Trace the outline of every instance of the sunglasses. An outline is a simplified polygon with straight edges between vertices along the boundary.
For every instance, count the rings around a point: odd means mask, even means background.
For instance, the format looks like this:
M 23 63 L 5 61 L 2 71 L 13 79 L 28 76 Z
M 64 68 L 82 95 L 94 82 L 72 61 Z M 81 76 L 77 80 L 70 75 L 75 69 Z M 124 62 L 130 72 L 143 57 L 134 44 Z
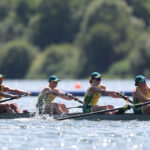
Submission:
M 58 83 L 58 81 L 53 81 L 54 83 Z
M 145 80 L 142 81 L 138 83 L 145 83 Z
M 97 78 L 94 80 L 98 81 L 101 81 L 101 78 Z

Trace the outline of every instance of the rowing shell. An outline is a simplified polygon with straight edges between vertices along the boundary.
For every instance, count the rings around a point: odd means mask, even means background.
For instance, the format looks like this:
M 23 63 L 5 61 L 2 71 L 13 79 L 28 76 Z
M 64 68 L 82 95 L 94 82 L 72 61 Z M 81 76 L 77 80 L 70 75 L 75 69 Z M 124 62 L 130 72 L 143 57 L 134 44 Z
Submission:
M 140 114 L 142 115 L 136 114 L 138 115 L 130 113 L 125 113 L 127 114 L 113 114 L 115 115 L 107 114 L 98 114 L 83 116 L 75 118 L 73 118 L 71 119 L 78 120 L 91 120 L 95 121 L 106 120 L 114 120 L 116 121 L 119 120 L 117 121 L 122 120 L 142 120 L 140 121 L 144 120 L 142 121 L 150 120 L 150 113 L 149 115 L 145 114 Z M 66 115 L 66 117 L 70 117 L 74 115 L 70 114 L 68 115 Z M 61 120 L 61 117 L 57 118 L 55 119 Z M 62 117 L 62 121 L 64 118 L 65 117 Z
M 75 120 L 92 120 L 96 121 L 105 120 L 144 120 L 142 121 L 146 120 L 150 120 L 150 113 L 148 116 L 147 114 L 137 115 L 131 113 L 128 113 L 124 114 L 117 114 L 113 115 L 107 114 L 96 114 L 88 116 L 83 116 L 76 118 L 72 118 Z M 31 118 L 35 117 L 36 113 L 34 112 L 27 112 L 27 113 L 11 114 L 0 114 L 0 119 L 9 119 L 24 118 Z M 84 114 L 82 113 L 70 113 L 70 114 L 59 116 L 53 116 L 53 118 L 57 120 L 66 117 L 75 116 L 73 115 Z
M 11 119 L 24 118 L 29 118 L 34 117 L 36 113 L 34 112 L 28 112 L 26 113 L 11 114 L 6 114 L 8 113 L 4 114 L 0 114 L 0 119 Z

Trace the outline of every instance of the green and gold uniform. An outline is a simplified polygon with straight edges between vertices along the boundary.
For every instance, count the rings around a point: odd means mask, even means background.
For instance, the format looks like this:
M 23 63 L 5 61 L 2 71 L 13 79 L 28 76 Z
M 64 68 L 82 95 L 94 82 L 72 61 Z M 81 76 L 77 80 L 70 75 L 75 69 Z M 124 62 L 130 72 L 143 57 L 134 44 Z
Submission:
M 137 108 L 137 106 L 133 108 L 134 113 L 137 114 L 143 114 L 144 112 L 143 111 L 143 107 L 142 106 L 138 106 Z M 144 95 L 138 86 L 137 89 L 143 97 L 148 98 L 150 97 L 150 93 L 148 87 L 146 89 L 147 91 L 147 95 Z M 135 98 L 133 98 L 133 102 L 134 104 L 138 104 L 141 103 L 139 99 Z
M 38 108 L 40 114 L 41 113 L 42 113 L 44 109 L 44 105 L 50 103 L 54 100 L 56 96 L 52 94 L 44 94 L 46 95 L 40 94 L 37 101 L 36 107 Z
M 92 106 L 96 106 L 98 102 L 98 101 L 102 94 L 100 93 L 95 93 L 91 95 L 90 95 L 86 93 L 85 92 L 83 103 L 83 112 L 85 113 L 92 112 Z M 100 88 L 101 88 L 101 85 L 97 86 Z
M 3 92 L 4 92 L 4 86 L 2 84 L 0 87 L 0 91 Z M 0 100 L 4 97 L 0 96 Z

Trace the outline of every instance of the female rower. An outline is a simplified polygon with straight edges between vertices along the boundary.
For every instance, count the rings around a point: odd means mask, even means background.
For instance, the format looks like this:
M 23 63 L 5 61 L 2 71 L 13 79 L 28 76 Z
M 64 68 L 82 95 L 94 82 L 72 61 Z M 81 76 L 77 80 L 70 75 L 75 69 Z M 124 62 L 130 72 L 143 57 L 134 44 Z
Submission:
M 135 77 L 135 83 L 136 89 L 134 89 L 132 93 L 133 99 L 133 103 L 135 104 L 142 103 L 150 101 L 150 87 L 147 86 L 146 81 L 144 76 L 140 75 L 139 75 Z M 133 110 L 135 114 L 150 114 L 150 104 L 147 105 L 135 107 L 134 108 Z
M 121 97 L 118 92 L 111 91 L 107 90 L 105 86 L 100 84 L 101 82 L 102 77 L 104 77 L 99 73 L 97 72 L 93 72 L 90 77 L 89 80 L 89 81 L 91 85 L 87 90 L 85 93 L 84 97 L 83 108 L 83 112 L 86 113 L 91 112 L 104 110 L 109 109 L 111 109 L 115 108 L 111 105 L 107 105 L 101 106 L 97 105 L 98 101 L 102 94 L 106 94 L 107 95 L 115 98 L 119 98 Z M 116 113 L 114 112 L 110 112 L 110 114 Z
M 21 94 L 24 94 L 29 95 L 30 93 L 22 91 L 16 89 L 12 89 L 8 87 L 7 87 L 2 84 L 3 80 L 5 77 L 4 75 L 0 74 L 0 101 L 3 97 L 10 98 L 19 98 Z M 16 103 L 3 103 L 5 104 L 0 104 L 0 113 L 10 113 L 8 114 L 20 113 L 20 110 Z M 13 94 L 9 94 L 6 92 L 9 92 Z M 11 95 L 14 94 L 16 95 Z
M 43 113 L 55 115 L 58 114 L 58 115 L 68 113 L 68 110 L 64 104 L 59 103 L 55 103 L 53 102 L 56 97 L 57 96 L 66 100 L 73 100 L 73 95 L 69 94 L 68 94 L 56 88 L 58 84 L 58 83 L 60 80 L 57 76 L 53 75 L 51 76 L 50 76 L 48 81 L 49 83 L 48 87 L 46 87 L 40 92 L 37 102 L 36 106 L 38 109 L 39 113 Z

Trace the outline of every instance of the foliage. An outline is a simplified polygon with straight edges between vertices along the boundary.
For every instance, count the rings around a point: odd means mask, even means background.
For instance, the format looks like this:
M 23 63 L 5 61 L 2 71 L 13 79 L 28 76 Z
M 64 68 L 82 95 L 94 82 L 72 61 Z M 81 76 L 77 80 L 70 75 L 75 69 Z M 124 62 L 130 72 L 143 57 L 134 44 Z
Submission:
M 149 77 L 150 73 L 149 67 L 150 65 L 150 50 L 149 52 L 150 46 L 150 37 L 146 36 L 141 36 L 139 40 L 136 45 L 135 49 L 133 49 L 129 56 L 129 60 L 132 70 L 131 68 L 131 73 L 134 75 L 143 74 L 147 76 L 148 75 Z
M 44 0 L 39 4 L 38 11 L 37 15 L 35 15 L 36 18 L 33 17 L 29 25 L 29 32 L 27 32 L 28 36 L 28 37 L 33 43 L 34 44 L 42 48 L 44 48 L 50 44 L 54 43 L 71 42 L 73 39 L 73 34 L 70 34 L 74 32 L 75 32 L 72 17 L 71 10 L 69 5 L 68 0 L 62 0 L 64 1 L 56 0 Z
M 2 21 L 6 18 L 7 18 L 9 14 L 12 10 L 12 9 L 11 5 L 7 5 L 10 4 L 11 4 L 11 0 L 4 0 L 0 1 L 0 21 Z
M 2 47 L 1 51 L 0 60 L 0 67 L 1 73 L 6 75 L 9 78 L 24 78 L 29 67 L 36 54 L 37 50 L 27 42 L 26 41 L 18 40 L 17 41 L 13 41 Z
M 108 76 L 115 77 L 118 78 L 116 77 L 128 78 L 130 75 L 131 77 L 130 72 L 131 72 L 130 63 L 126 58 L 125 60 L 123 60 L 113 63 L 109 69 L 108 74 L 110 75 Z
M 85 55 L 87 59 L 87 61 L 86 66 L 85 66 L 83 71 L 85 74 L 85 75 L 96 70 L 100 72 L 104 72 L 108 69 L 107 67 L 114 61 L 115 57 L 115 52 L 114 54 L 112 47 L 113 49 L 112 41 L 114 41 L 117 37 L 118 36 L 117 34 L 113 32 L 112 28 L 108 27 L 110 26 L 99 24 L 101 25 L 96 25 L 92 27 L 90 31 L 88 33 L 83 42 L 83 48 L 85 51 Z
M 83 76 L 84 76 L 95 70 L 99 71 L 100 72 L 107 72 L 109 67 L 114 63 L 112 62 L 118 61 L 122 59 L 125 59 L 127 54 L 128 54 L 133 47 L 132 42 L 136 40 L 137 36 L 138 35 L 142 33 L 144 29 L 144 25 L 141 22 L 141 21 L 132 16 L 132 12 L 130 8 L 127 6 L 125 2 L 121 1 L 105 1 L 101 0 L 101 1 L 97 0 L 92 3 L 87 10 L 85 16 L 81 25 L 81 31 L 76 40 L 76 44 L 82 47 L 84 50 L 85 55 L 87 59 L 87 63 L 86 64 L 85 69 L 83 69 Z
M 148 27 L 150 24 L 150 18 L 149 20 L 150 16 L 150 1 L 148 0 L 126 0 L 129 6 L 130 5 L 133 9 L 133 15 L 134 15 L 142 19 L 146 24 Z
M 51 74 L 55 74 L 61 77 L 62 78 L 72 78 L 77 76 L 79 72 L 82 67 L 82 60 L 78 60 L 80 59 L 80 54 L 79 49 L 67 44 L 62 44 L 64 45 L 53 45 L 47 48 L 43 53 L 39 54 L 33 63 L 31 67 L 27 76 L 29 78 L 46 78 Z
M 0 63 L 0 68 L 4 73 L 8 73 L 8 78 L 22 78 L 26 77 L 31 78 L 45 78 L 50 74 L 54 73 L 65 78 L 84 78 L 94 71 L 98 71 L 109 76 L 131 77 L 138 74 L 150 74 L 149 68 L 150 48 L 149 42 L 150 38 L 149 36 L 150 32 L 150 0 L 89 0 L 13 0 L 0 0 L 0 46 L 1 50 Z M 15 64 L 20 64 L 16 66 L 18 73 L 13 70 Z M 9 61 L 6 61 L 6 57 L 9 57 Z M 21 61 L 25 58 L 25 64 Z M 39 51 L 35 50 L 35 45 Z M 35 54 L 37 51 L 37 57 Z

